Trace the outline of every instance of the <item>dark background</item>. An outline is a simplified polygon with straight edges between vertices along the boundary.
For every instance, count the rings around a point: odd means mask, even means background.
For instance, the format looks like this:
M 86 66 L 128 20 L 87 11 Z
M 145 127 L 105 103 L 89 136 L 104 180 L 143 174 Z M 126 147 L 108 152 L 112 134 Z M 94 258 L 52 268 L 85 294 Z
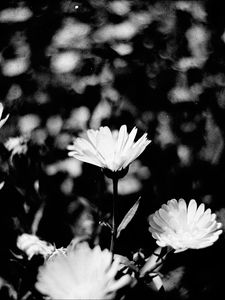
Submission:
M 1 239 L 0 258 L 0 276 L 16 288 L 21 274 L 21 268 L 11 260 L 11 251 L 16 252 L 16 238 L 23 232 L 35 234 L 58 247 L 66 247 L 74 236 L 88 235 L 93 232 L 98 221 L 105 219 L 111 210 L 112 188 L 110 180 L 106 179 L 99 168 L 68 158 L 67 149 L 73 138 L 89 128 L 98 129 L 102 124 L 116 130 L 123 124 L 127 124 L 129 131 L 137 125 L 140 137 L 146 131 L 152 142 L 131 166 L 128 175 L 121 181 L 119 189 L 118 220 L 122 217 L 141 195 L 141 203 L 137 214 L 121 236 L 117 246 L 117 252 L 132 259 L 132 254 L 141 249 L 148 255 L 155 247 L 155 242 L 148 231 L 147 217 L 171 198 L 183 198 L 188 201 L 193 198 L 211 208 L 225 227 L 225 151 L 224 147 L 225 129 L 225 24 L 223 1 L 163 1 L 133 0 L 39 1 L 0 1 L 0 99 L 4 106 L 3 116 L 9 113 L 10 117 L 0 131 L 1 145 L 0 181 L 4 184 L 0 192 L 0 235 Z M 222 299 L 224 280 L 224 234 L 211 248 L 175 254 L 169 259 L 162 271 L 165 275 L 165 286 L 171 299 Z M 103 229 L 101 242 L 104 247 L 109 247 L 108 231 Z M 38 211 L 42 217 L 35 228 L 34 222 Z M 7 294 L 4 284 L 0 282 L 3 295 Z M 28 290 L 30 286 L 26 281 L 24 290 Z

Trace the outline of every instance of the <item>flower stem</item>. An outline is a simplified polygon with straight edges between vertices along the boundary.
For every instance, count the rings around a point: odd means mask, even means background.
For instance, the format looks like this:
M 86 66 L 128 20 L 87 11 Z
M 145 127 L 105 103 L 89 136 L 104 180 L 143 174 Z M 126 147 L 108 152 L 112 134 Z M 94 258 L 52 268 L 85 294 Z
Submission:
M 113 180 L 113 199 L 112 216 L 112 225 L 111 236 L 110 251 L 114 254 L 115 243 L 117 232 L 117 224 L 116 213 L 116 209 L 118 194 L 118 178 L 115 177 L 111 180 Z

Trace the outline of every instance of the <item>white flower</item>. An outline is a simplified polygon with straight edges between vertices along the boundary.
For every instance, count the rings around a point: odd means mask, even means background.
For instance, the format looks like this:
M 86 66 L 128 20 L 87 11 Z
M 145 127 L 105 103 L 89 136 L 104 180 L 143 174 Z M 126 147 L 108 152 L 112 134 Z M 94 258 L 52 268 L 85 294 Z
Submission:
M 17 7 L 15 8 L 11 7 L 5 9 L 0 12 L 0 23 L 22 22 L 27 21 L 30 17 L 31 19 L 32 14 L 31 10 L 27 7 Z
M 46 258 L 52 254 L 55 249 L 52 245 L 47 243 L 47 242 L 41 240 L 35 235 L 28 234 L 24 233 L 25 234 L 20 235 L 17 240 L 17 246 L 20 250 L 24 251 L 27 255 L 29 260 L 36 254 L 40 254 L 44 256 Z
M 124 169 L 139 156 L 150 142 L 147 138 L 146 132 L 138 141 L 134 142 L 135 137 L 137 133 L 137 128 L 134 127 L 129 135 L 127 132 L 127 125 L 122 125 L 119 131 L 115 131 L 111 132 L 108 126 L 102 127 L 98 130 L 89 129 L 87 132 L 87 138 L 75 138 L 73 145 L 68 146 L 68 150 L 70 150 L 69 155 L 75 158 L 84 162 L 90 163 L 100 167 L 108 169 L 114 172 Z
M 198 208 L 196 201 L 192 199 L 187 206 L 186 202 L 182 199 L 178 200 L 173 199 L 164 204 L 163 204 L 161 208 L 149 217 L 150 229 L 149 229 L 153 237 L 157 240 L 157 244 L 162 247 L 169 246 L 176 250 L 175 252 L 180 252 L 188 249 L 198 249 L 210 246 L 216 241 L 222 232 L 221 227 L 221 223 L 216 222 L 216 214 L 212 214 L 210 209 L 205 210 L 205 206 L 202 202 Z
M 98 245 L 93 249 L 90 248 L 86 242 L 80 244 L 72 251 L 65 256 L 64 254 L 56 256 L 55 259 L 47 261 L 44 266 L 39 269 L 38 280 L 35 286 L 40 293 L 50 296 L 51 299 L 112 299 L 116 296 L 116 291 L 121 288 L 130 283 L 131 279 L 129 275 L 125 275 L 116 280 L 115 277 L 119 269 L 119 260 L 115 259 L 112 264 L 112 253 L 106 249 L 102 251 Z
M 0 103 L 0 129 L 2 127 L 7 120 L 9 116 L 9 114 L 3 119 L 1 119 L 3 111 L 3 106 L 1 102 Z
M 17 154 L 26 153 L 28 149 L 27 145 L 27 141 L 26 137 L 20 136 L 18 137 L 12 137 L 8 139 L 5 143 L 5 147 L 10 151 L 11 151 L 13 155 L 17 153 Z

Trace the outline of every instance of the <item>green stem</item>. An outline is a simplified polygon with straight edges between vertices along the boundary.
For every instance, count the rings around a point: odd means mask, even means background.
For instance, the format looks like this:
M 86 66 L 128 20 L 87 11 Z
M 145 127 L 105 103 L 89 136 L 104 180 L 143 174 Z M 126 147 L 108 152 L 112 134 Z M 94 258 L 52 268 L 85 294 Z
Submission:
M 113 177 L 115 178 L 111 179 L 113 180 L 113 199 L 112 216 L 112 225 L 111 236 L 110 251 L 114 254 L 115 243 L 117 232 L 117 224 L 116 213 L 116 209 L 118 194 L 118 178 Z

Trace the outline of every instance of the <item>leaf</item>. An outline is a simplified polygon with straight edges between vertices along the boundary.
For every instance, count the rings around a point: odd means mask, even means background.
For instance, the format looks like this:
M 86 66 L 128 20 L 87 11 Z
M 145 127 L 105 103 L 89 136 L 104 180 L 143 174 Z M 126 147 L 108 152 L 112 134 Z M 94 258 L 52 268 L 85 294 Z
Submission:
M 0 184 L 0 191 L 4 186 L 5 182 L 3 180 Z
M 138 198 L 138 199 L 132 207 L 127 213 L 118 227 L 117 232 L 117 233 L 116 237 L 118 238 L 119 237 L 122 230 L 124 230 L 133 218 L 136 213 L 139 206 L 141 197 Z
M 18 299 L 18 295 L 16 290 L 14 288 L 12 284 L 11 284 L 1 277 L 0 278 L 0 290 L 4 287 L 8 290 L 8 294 L 10 297 L 10 299 L 16 299 L 14 300 Z
M 185 273 L 185 268 L 184 266 L 180 266 L 175 269 L 170 271 L 166 276 L 164 276 L 163 280 L 163 284 L 166 291 L 171 291 L 179 287 L 183 278 L 183 277 Z
M 39 208 L 35 214 L 32 225 L 31 226 L 31 230 L 32 234 L 34 234 L 35 235 L 38 230 L 39 225 L 41 220 L 43 216 L 45 206 L 43 203 Z

